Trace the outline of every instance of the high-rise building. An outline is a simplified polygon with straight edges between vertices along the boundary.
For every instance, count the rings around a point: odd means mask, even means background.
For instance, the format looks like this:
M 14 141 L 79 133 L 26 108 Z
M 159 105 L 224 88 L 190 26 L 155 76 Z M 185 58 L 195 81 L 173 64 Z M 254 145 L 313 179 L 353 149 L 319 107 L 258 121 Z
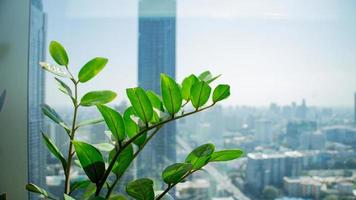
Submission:
M 354 123 L 356 126 L 356 93 L 355 91 L 354 98 Z
M 160 93 L 160 74 L 164 72 L 175 79 L 176 53 L 176 0 L 139 0 L 139 13 L 138 64 L 138 83 L 140 87 Z M 138 177 L 150 177 L 156 180 L 161 180 L 160 175 L 161 171 L 168 165 L 176 161 L 176 125 L 172 123 L 162 128 L 158 134 L 147 146 L 138 158 L 137 167 L 137 173 Z
M 45 187 L 46 164 L 45 166 L 46 158 L 46 150 L 42 140 L 41 132 L 43 124 L 43 116 L 41 110 L 41 106 L 44 102 L 44 73 L 39 66 L 39 62 L 44 60 L 45 38 L 46 33 L 45 22 L 45 15 L 42 9 L 42 0 L 31 0 L 31 17 L 29 63 L 29 86 L 28 90 L 29 94 L 28 111 L 28 128 L 29 164 L 29 181 Z

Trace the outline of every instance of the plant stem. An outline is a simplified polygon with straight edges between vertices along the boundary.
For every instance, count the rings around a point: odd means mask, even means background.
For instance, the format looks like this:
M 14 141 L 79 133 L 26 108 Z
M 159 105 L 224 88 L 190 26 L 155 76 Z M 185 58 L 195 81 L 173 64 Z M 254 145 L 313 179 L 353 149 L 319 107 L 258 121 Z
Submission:
M 95 196 L 98 196 L 110 173 L 120 153 L 134 141 L 146 132 L 155 128 L 163 125 L 172 121 L 174 121 L 181 118 L 197 113 L 207 109 L 215 105 L 215 103 L 212 104 L 199 110 L 198 109 L 184 114 L 176 117 L 172 118 L 166 120 L 153 125 L 142 130 L 138 132 L 135 136 L 130 139 L 124 144 L 123 143 L 122 148 L 119 149 L 114 156 L 100 181 L 97 188 Z
M 153 138 L 160 129 L 163 126 L 160 126 L 156 128 L 146 140 L 142 145 L 135 153 L 133 156 L 132 161 L 135 160 L 135 159 L 138 155 L 143 149 L 148 142 Z M 118 181 L 121 177 L 117 176 L 116 175 L 116 179 L 113 183 L 111 187 L 108 191 L 106 195 L 107 200 L 109 198 L 111 194 L 113 189 L 117 183 Z
M 194 173 L 196 170 L 193 170 L 191 171 L 182 177 L 178 182 L 173 184 L 169 184 L 167 188 L 154 200 L 159 200 L 163 198 L 165 194 L 169 192 L 172 188 L 186 178 L 190 175 Z
M 76 129 L 76 125 L 77 113 L 79 106 L 77 100 L 78 102 L 78 86 L 77 88 L 78 83 L 73 79 L 72 79 L 74 86 L 75 91 L 73 105 L 74 103 L 74 112 L 73 117 L 72 126 L 70 134 L 70 138 L 69 149 L 67 159 L 67 163 L 65 171 L 65 194 L 69 194 L 70 192 L 70 176 L 72 159 L 74 154 L 73 153 L 73 144 L 72 142 L 74 138 Z

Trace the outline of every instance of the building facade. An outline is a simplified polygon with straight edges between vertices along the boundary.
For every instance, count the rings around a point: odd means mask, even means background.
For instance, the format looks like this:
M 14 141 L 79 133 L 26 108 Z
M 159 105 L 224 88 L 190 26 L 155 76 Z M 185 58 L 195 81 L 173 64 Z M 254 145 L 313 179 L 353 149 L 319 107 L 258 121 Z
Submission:
M 139 3 L 139 30 L 138 46 L 138 85 L 147 90 L 152 90 L 160 95 L 160 74 L 164 73 L 175 79 L 176 55 L 176 4 L 175 0 L 141 0 Z M 176 127 L 175 123 L 170 123 L 161 129 L 159 133 L 152 140 L 142 152 L 138 158 L 137 163 L 137 177 L 150 177 L 156 180 L 161 180 L 161 171 L 167 166 L 176 161 Z

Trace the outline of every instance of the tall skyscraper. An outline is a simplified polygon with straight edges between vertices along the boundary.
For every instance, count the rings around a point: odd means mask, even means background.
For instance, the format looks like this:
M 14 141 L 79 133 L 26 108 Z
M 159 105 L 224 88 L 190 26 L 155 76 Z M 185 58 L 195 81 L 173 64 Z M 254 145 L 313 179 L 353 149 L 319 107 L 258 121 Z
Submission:
M 160 95 L 160 73 L 165 73 L 174 78 L 175 78 L 176 54 L 176 0 L 139 0 L 139 34 L 138 43 L 139 47 L 138 54 L 138 82 L 139 86 L 156 92 Z M 137 167 L 137 177 L 150 177 L 156 180 L 160 180 L 161 171 L 167 166 L 176 161 L 176 125 L 172 123 L 165 126 L 146 147 L 138 158 Z
M 46 185 L 45 181 L 46 169 L 46 148 L 42 141 L 41 131 L 43 124 L 43 116 L 41 110 L 41 106 L 44 102 L 44 73 L 39 66 L 39 62 L 44 60 L 45 38 L 46 33 L 45 24 L 45 15 L 42 9 L 42 0 L 31 0 L 31 16 L 29 62 L 29 84 L 28 92 L 29 90 L 28 107 L 28 127 L 29 161 L 29 182 L 32 182 L 42 186 Z M 37 199 L 36 195 L 31 195 L 31 199 Z

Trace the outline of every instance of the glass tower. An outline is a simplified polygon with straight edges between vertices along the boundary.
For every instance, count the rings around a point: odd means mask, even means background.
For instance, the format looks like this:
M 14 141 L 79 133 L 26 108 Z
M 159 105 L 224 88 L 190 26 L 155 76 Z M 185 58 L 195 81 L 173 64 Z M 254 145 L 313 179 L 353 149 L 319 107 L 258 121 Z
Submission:
M 160 73 L 165 73 L 174 78 L 175 78 L 176 56 L 176 4 L 175 0 L 139 0 L 139 16 L 138 69 L 138 85 L 147 90 L 152 90 L 160 95 Z M 160 180 L 161 171 L 167 166 L 176 161 L 176 125 L 172 123 L 162 128 L 158 134 L 152 140 L 143 151 L 139 157 L 137 162 L 137 177 L 149 177 L 155 180 Z
M 31 15 L 29 60 L 29 80 L 28 89 L 29 93 L 28 106 L 29 113 L 28 114 L 28 125 L 29 161 L 29 182 L 42 186 L 46 185 L 45 179 L 46 173 L 46 148 L 42 141 L 41 131 L 43 126 L 43 116 L 41 112 L 41 106 L 44 102 L 44 73 L 39 66 L 39 62 L 44 60 L 45 38 L 46 33 L 45 24 L 45 15 L 42 9 L 42 4 L 41 0 L 31 0 Z M 30 195 L 32 199 L 38 199 L 37 195 Z

